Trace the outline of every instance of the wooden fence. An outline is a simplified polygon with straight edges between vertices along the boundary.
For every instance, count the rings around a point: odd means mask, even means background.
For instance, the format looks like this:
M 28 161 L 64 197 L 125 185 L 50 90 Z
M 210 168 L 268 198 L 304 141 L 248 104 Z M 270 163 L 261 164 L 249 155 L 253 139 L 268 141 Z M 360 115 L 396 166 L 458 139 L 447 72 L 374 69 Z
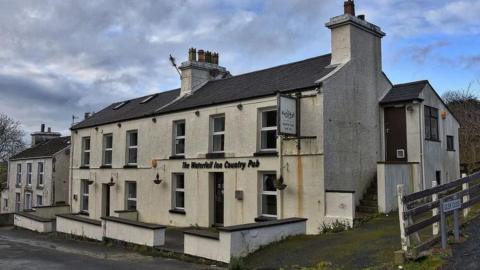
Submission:
M 479 172 L 445 184 L 436 186 L 436 182 L 432 182 L 432 188 L 406 195 L 402 184 L 397 186 L 398 204 L 400 225 L 401 241 L 402 249 L 405 253 L 407 257 L 416 257 L 422 252 L 432 247 L 440 240 L 439 235 L 439 223 L 441 216 L 439 212 L 440 204 L 440 200 L 447 201 L 457 198 L 461 198 L 461 209 L 465 218 L 468 214 L 469 208 L 480 202 L 480 172 Z M 445 214 L 447 217 L 453 214 L 453 211 Z M 431 226 L 431 231 L 425 231 Z

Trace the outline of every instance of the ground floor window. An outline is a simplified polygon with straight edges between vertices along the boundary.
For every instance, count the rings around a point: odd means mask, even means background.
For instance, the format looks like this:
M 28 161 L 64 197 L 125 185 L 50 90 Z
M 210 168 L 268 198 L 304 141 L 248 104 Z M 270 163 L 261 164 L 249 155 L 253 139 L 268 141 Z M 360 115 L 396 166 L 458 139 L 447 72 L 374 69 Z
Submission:
M 8 199 L 6 198 L 4 198 L 4 208 L 8 208 Z
M 173 192 L 173 208 L 175 209 L 179 209 L 184 210 L 185 208 L 185 187 L 184 174 L 178 173 L 174 174 L 173 174 L 172 180 Z
M 276 173 L 263 173 L 261 177 L 262 181 L 261 186 L 261 215 L 268 217 L 277 217 L 277 193 L 275 188 L 274 183 L 276 177 Z
M 27 210 L 31 209 L 32 207 L 32 197 L 31 193 L 25 193 L 25 202 L 24 209 Z
M 37 195 L 36 198 L 36 205 L 38 206 L 42 206 L 43 204 L 43 196 L 41 195 Z
M 21 201 L 21 197 L 20 193 L 16 193 L 15 196 L 15 212 L 19 212 L 20 211 Z
M 82 180 L 81 183 L 81 187 L 80 194 L 81 192 L 80 210 L 83 212 L 88 212 L 89 206 L 89 189 L 88 180 Z
M 137 189 L 136 182 L 126 182 L 126 210 L 136 210 L 137 208 Z

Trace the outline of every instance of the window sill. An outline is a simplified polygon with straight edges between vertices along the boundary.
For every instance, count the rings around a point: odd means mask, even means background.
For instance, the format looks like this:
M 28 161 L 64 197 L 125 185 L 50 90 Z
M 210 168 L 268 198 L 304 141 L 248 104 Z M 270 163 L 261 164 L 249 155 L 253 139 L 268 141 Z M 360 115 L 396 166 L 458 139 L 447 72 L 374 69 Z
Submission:
M 17 188 L 21 188 L 22 187 L 21 184 L 16 184 L 15 187 Z
M 123 168 L 126 169 L 137 169 L 138 167 L 138 165 L 124 165 Z
M 184 209 L 170 209 L 169 212 L 173 214 L 187 215 L 186 214 L 186 213 Z
M 440 143 L 441 141 L 438 139 L 426 139 L 428 138 L 424 139 L 427 141 L 436 142 Z
M 257 157 L 262 156 L 278 156 L 278 152 L 276 151 L 260 151 L 253 154 L 253 155 Z
M 79 169 L 90 169 L 90 166 L 80 166 Z
M 77 214 L 84 216 L 89 216 L 89 213 L 85 211 L 81 211 Z
M 257 216 L 254 220 L 256 221 L 254 222 L 260 222 L 273 221 L 278 219 L 275 217 L 260 216 L 258 218 Z
M 456 152 L 456 150 L 454 149 L 447 149 L 448 152 Z
M 102 169 L 111 169 L 112 167 L 112 165 L 103 165 L 98 168 Z
M 212 153 L 207 153 L 206 155 L 206 159 L 210 159 L 225 158 L 225 153 L 223 152 L 216 152 Z
M 181 159 L 185 159 L 185 155 L 173 155 L 168 158 L 172 160 Z
M 44 186 L 42 185 L 37 185 L 36 188 L 40 190 L 43 190 L 44 188 Z

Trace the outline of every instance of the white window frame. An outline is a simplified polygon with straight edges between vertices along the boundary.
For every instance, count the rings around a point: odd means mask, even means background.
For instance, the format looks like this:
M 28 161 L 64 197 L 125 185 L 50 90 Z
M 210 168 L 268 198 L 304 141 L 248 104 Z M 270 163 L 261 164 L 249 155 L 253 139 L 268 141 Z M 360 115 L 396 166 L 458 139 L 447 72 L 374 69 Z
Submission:
M 276 122 L 276 126 L 267 127 L 263 127 L 263 119 L 264 119 L 263 115 L 264 113 L 273 112 L 271 111 L 277 112 L 277 109 L 275 108 L 270 108 L 268 109 L 264 109 L 260 110 L 260 124 L 259 129 L 260 127 L 259 138 L 259 147 L 260 151 L 275 151 L 278 149 L 276 148 L 263 148 L 262 145 L 263 145 L 262 140 L 262 133 L 265 132 L 272 131 L 272 130 L 276 131 L 277 137 L 278 135 L 278 125 Z
M 172 208 L 177 210 L 181 210 L 184 211 L 185 209 L 185 177 L 184 173 L 173 173 L 172 176 Z M 183 207 L 177 206 L 177 193 L 183 193 L 184 196 Z M 177 185 L 178 178 L 180 175 L 183 179 L 183 188 L 178 188 Z
M 91 156 L 91 138 L 88 136 L 84 137 L 82 137 L 82 146 L 81 151 L 82 149 L 81 160 L 81 165 L 84 166 L 90 166 Z M 86 143 L 87 139 L 89 142 L 89 147 L 90 148 L 86 149 Z M 87 153 L 88 155 L 88 163 L 85 162 L 85 159 Z
M 17 192 L 15 194 L 15 212 L 19 212 L 21 208 L 21 193 Z
M 127 145 L 126 162 L 127 165 L 132 165 L 134 166 L 138 164 L 139 153 L 138 149 L 139 141 L 138 130 L 131 130 L 127 131 L 127 137 L 126 135 L 127 140 L 126 145 Z M 131 150 L 134 149 L 136 150 L 136 162 L 130 162 L 130 150 Z M 136 134 L 137 138 L 137 140 L 136 145 L 130 145 L 130 137 L 132 134 Z
M 32 193 L 28 192 L 27 191 L 24 195 L 25 199 L 24 204 L 24 210 L 31 210 L 32 208 Z M 27 198 L 27 194 L 29 198 L 28 200 Z
M 37 177 L 37 182 L 40 187 L 44 186 L 44 179 L 45 163 L 43 162 L 38 162 L 37 167 L 37 172 L 38 170 Z M 41 171 L 40 169 L 41 167 Z
M 20 163 L 18 164 L 17 165 L 16 180 L 16 185 L 21 185 L 22 171 L 22 164 Z
M 26 185 L 28 186 L 32 186 L 32 178 L 33 164 L 31 163 L 26 163 Z
M 261 180 L 260 186 L 261 190 L 260 195 L 260 215 L 264 217 L 266 217 L 277 218 L 278 214 L 278 195 L 276 190 L 274 191 L 267 191 L 265 190 L 264 181 L 265 183 L 264 178 L 268 175 L 273 175 L 275 178 L 277 173 L 273 172 L 262 172 L 260 175 L 260 182 Z M 267 196 L 275 196 L 276 202 L 276 215 L 273 215 L 264 213 L 263 204 L 263 199 L 264 195 Z
M 186 141 L 186 121 L 184 120 L 177 120 L 173 122 L 173 155 L 176 156 L 178 155 L 179 156 L 185 155 Z M 177 140 L 183 140 L 184 151 L 181 153 L 177 152 Z M 184 125 L 184 134 L 182 135 L 177 135 L 177 131 L 179 123 Z
M 103 153 L 102 164 L 106 166 L 112 166 L 113 160 L 113 134 L 111 133 L 107 134 L 106 133 L 103 137 Z M 106 153 L 109 152 L 111 153 L 111 158 L 110 163 L 107 163 L 106 160 Z M 111 137 L 112 142 L 110 148 L 107 148 L 107 138 L 110 137 Z M 138 139 L 138 133 L 137 135 L 137 141 Z M 138 145 L 138 140 L 137 143 Z M 137 157 L 138 159 L 138 156 Z
M 36 194 L 36 206 L 43 206 L 43 195 L 39 194 Z M 39 197 L 40 199 L 40 204 L 39 201 Z
M 137 206 L 138 190 L 137 182 L 133 181 L 126 181 L 125 184 L 125 193 L 126 191 L 125 198 L 125 210 L 137 210 Z M 135 197 L 130 197 L 130 192 L 131 185 L 135 185 Z M 128 209 L 128 203 L 131 202 L 135 202 L 135 209 Z
M 226 126 L 225 115 L 216 115 L 210 117 L 210 152 L 215 153 L 223 153 L 225 150 L 225 132 Z M 223 141 L 222 150 L 219 150 L 215 151 L 214 148 L 214 137 L 216 136 L 223 136 Z M 220 119 L 218 118 L 223 118 L 224 124 L 224 130 L 222 131 L 215 131 L 214 129 L 215 123 L 215 119 Z
M 81 180 L 80 193 L 80 211 L 83 212 L 88 213 L 89 211 L 89 189 L 88 180 Z M 85 208 L 84 198 L 86 198 L 87 204 Z

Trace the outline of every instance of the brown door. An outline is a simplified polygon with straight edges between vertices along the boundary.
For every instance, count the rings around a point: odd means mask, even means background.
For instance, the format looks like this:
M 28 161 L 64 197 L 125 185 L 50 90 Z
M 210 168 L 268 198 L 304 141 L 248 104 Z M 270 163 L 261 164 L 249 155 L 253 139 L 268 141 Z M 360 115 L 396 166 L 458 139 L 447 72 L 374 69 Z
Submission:
M 406 118 L 405 107 L 389 107 L 384 109 L 384 121 L 385 133 L 386 155 L 386 161 L 407 161 L 407 146 L 406 123 Z

